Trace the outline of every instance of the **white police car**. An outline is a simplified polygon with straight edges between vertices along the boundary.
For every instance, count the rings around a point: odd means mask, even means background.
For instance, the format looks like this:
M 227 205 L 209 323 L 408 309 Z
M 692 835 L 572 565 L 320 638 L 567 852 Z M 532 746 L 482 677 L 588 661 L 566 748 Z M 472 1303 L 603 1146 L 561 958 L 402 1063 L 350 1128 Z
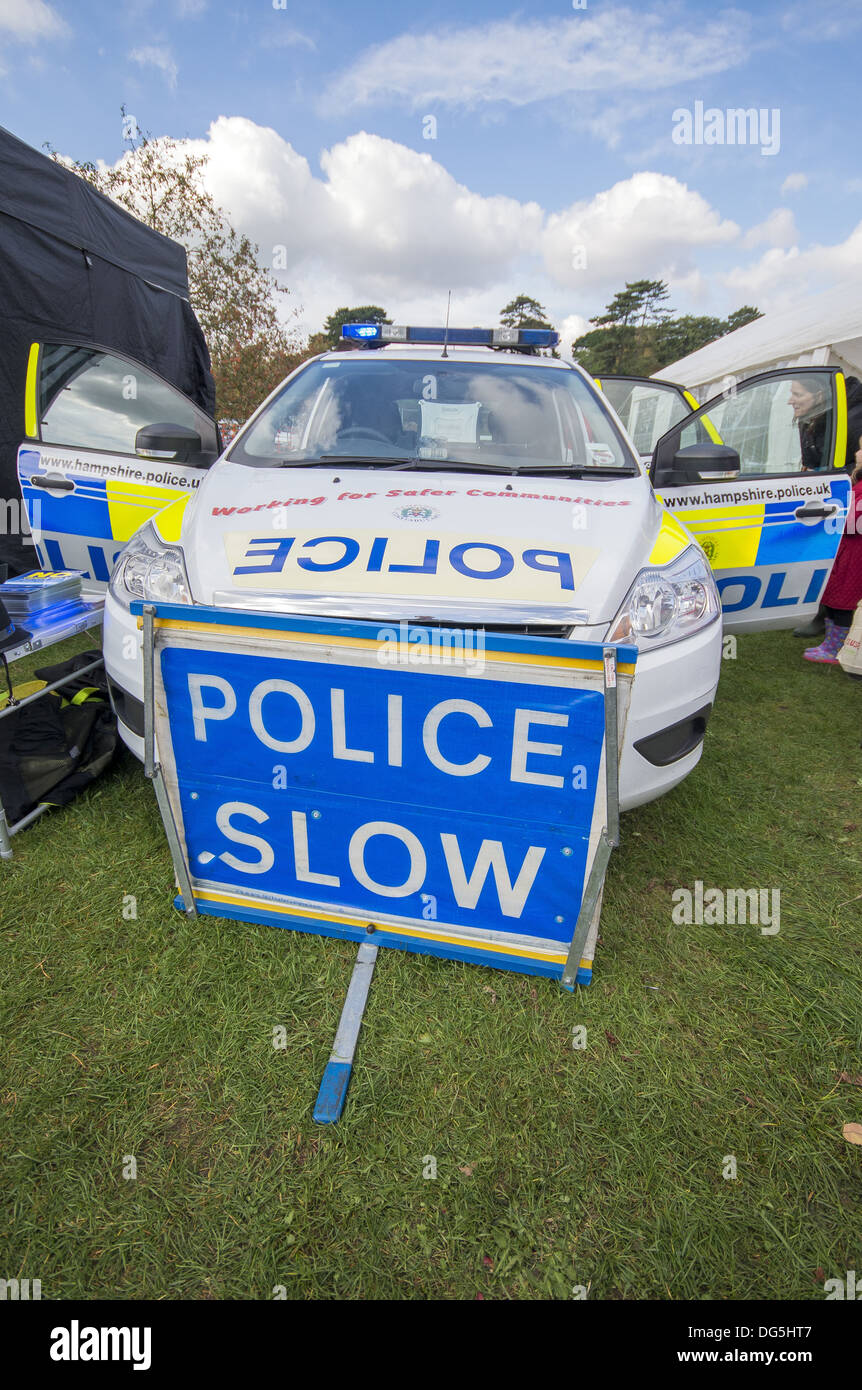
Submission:
M 151 598 L 231 608 L 537 632 L 593 640 L 637 637 L 641 652 L 622 768 L 622 805 L 644 802 L 678 782 L 697 762 L 720 671 L 720 603 L 704 552 L 658 502 L 642 467 L 602 395 L 576 366 L 529 352 L 556 341 L 549 333 L 496 331 L 445 331 L 349 324 L 346 332 L 374 350 L 326 353 L 301 367 L 264 404 L 198 486 L 138 531 L 123 553 L 112 578 L 106 610 L 104 654 L 124 737 L 140 754 L 142 681 L 137 620 L 128 610 L 132 599 Z
M 178 473 L 178 488 L 136 500 L 151 518 L 132 535 L 113 572 L 106 606 L 105 658 L 123 739 L 141 756 L 143 725 L 140 631 L 128 605 L 139 598 L 235 609 L 542 633 L 592 641 L 635 640 L 639 657 L 621 764 L 622 809 L 651 800 L 680 782 L 698 762 L 719 676 L 723 603 L 726 630 L 787 626 L 814 612 L 839 541 L 849 484 L 843 465 L 846 433 L 842 375 L 834 369 L 815 369 L 828 409 L 820 430 L 821 471 L 803 474 L 799 432 L 788 406 L 789 371 L 766 373 L 680 418 L 677 406 L 646 467 L 606 395 L 574 363 L 536 354 L 556 343 L 556 334 L 537 330 L 451 330 L 347 324 L 343 334 L 368 351 L 328 352 L 304 364 L 271 395 L 214 464 L 189 424 L 150 425 L 136 435 L 135 451 Z M 83 545 L 91 556 L 92 466 L 79 479 L 81 445 L 66 458 L 55 434 L 50 457 L 52 486 L 73 485 L 53 510 L 48 562 L 74 564 Z M 634 382 L 630 394 L 644 432 L 655 395 L 660 419 L 663 384 Z M 36 437 L 21 448 L 19 468 L 26 497 L 43 465 Z M 131 472 L 130 460 L 116 459 L 121 480 Z M 129 487 L 108 477 L 106 515 L 113 489 Z

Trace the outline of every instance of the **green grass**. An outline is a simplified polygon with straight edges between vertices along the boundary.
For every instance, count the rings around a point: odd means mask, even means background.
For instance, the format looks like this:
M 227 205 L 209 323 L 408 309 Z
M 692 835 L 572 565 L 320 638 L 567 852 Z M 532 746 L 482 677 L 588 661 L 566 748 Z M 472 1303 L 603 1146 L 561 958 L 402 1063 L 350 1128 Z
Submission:
M 43 1298 L 268 1299 L 277 1284 L 298 1298 L 568 1298 L 579 1283 L 595 1298 L 823 1298 L 822 1281 L 862 1267 L 862 1151 L 842 1139 L 843 1123 L 862 1120 L 862 1088 L 837 1081 L 840 1073 L 862 1074 L 862 689 L 837 670 L 807 666 L 787 633 L 740 639 L 737 660 L 727 662 L 702 764 L 680 790 L 622 819 L 623 841 L 610 866 L 594 985 L 569 996 L 547 981 L 391 951 L 380 956 L 344 1117 L 336 1128 L 316 1128 L 310 1117 L 357 949 L 351 944 L 208 918 L 186 921 L 172 909 L 172 871 L 151 788 L 130 756 L 66 812 L 51 813 L 16 839 L 13 863 L 0 866 L 3 1055 L 0 1084 L 1 1276 L 41 1278 Z M 699 878 L 709 886 L 780 888 L 781 934 L 765 938 L 755 926 L 674 926 L 670 892 Z M 572 1050 L 572 1025 L 587 1025 L 587 1050 Z M 137 897 L 137 920 L 123 920 L 123 895 Z M 137 1157 L 137 1181 L 121 1176 L 127 1154 Z M 722 1178 L 724 1156 L 736 1156 L 737 1180 Z M 436 1157 L 437 1180 L 422 1179 L 426 1155 Z M 286 1026 L 286 1050 L 271 1045 L 277 1024 Z

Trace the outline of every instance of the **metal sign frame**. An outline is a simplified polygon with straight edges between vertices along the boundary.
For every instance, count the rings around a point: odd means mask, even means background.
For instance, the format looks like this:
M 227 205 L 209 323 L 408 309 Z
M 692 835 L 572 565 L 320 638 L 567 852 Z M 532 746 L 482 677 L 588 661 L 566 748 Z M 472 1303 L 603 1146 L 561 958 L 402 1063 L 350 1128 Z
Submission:
M 599 764 L 604 761 L 605 823 L 590 832 L 587 845 L 587 874 L 575 927 L 562 968 L 525 967 L 531 972 L 550 976 L 571 993 L 574 989 L 592 927 L 597 928 L 605 876 L 613 847 L 619 843 L 619 768 L 621 729 L 628 708 L 619 701 L 619 678 L 621 665 L 630 677 L 637 654 L 635 648 L 604 644 L 579 644 L 580 650 L 601 655 L 601 688 L 603 696 L 604 735 Z M 197 897 L 183 834 L 157 751 L 157 684 L 156 651 L 160 627 L 180 623 L 189 610 L 173 606 L 137 602 L 131 610 L 140 614 L 143 638 L 145 773 L 153 782 L 181 896 L 176 903 L 189 917 L 205 913 L 251 920 L 272 920 L 263 915 L 215 910 L 203 901 L 200 888 Z M 343 1107 L 359 1030 L 380 945 L 425 949 L 412 942 L 387 939 L 386 928 L 368 920 L 356 922 L 357 932 L 331 932 L 322 926 L 294 921 L 280 924 L 348 937 L 360 942 L 356 965 L 330 1060 L 326 1070 L 314 1114 L 317 1123 L 337 1121 Z M 241 621 L 285 629 L 315 626 L 310 622 L 287 614 L 278 620 L 257 614 L 232 612 L 219 618 L 226 626 Z M 473 959 L 492 966 L 502 964 L 489 956 L 432 949 L 432 953 L 459 959 Z M 546 639 L 555 643 L 570 658 L 574 647 L 567 639 Z M 330 619 L 320 619 L 332 629 L 338 626 Z M 523 964 L 508 964 L 509 969 L 523 970 Z M 206 616 L 212 619 L 220 610 L 208 610 Z M 355 909 L 358 920 L 369 915 Z M 591 863 L 589 852 L 594 843 Z

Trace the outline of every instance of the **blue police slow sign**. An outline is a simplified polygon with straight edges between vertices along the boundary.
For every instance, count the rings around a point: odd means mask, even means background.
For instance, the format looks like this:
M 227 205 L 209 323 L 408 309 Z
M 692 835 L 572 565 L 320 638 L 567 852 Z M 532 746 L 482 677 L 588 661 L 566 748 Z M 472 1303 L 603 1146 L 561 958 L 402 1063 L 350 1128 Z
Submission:
M 605 674 L 600 646 L 545 639 L 322 619 L 304 619 L 160 605 L 155 608 L 154 705 L 158 755 L 198 912 L 348 938 L 403 948 L 560 978 L 575 929 L 585 883 L 607 814 L 605 778 Z M 618 647 L 615 670 L 623 719 L 637 652 Z

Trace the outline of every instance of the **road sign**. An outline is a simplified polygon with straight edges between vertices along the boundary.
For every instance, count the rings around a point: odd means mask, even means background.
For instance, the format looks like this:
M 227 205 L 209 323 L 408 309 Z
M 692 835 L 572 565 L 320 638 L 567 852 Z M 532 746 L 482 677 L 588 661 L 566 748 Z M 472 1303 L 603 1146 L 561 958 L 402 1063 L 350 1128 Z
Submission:
M 553 978 L 568 987 L 588 982 L 604 873 L 618 834 L 618 762 L 636 659 L 636 648 L 501 633 L 232 612 L 201 607 L 136 604 L 143 615 L 147 772 L 153 776 L 185 910 L 349 939 L 375 948 L 360 960 L 315 1116 L 325 1122 L 339 1115 L 377 948 L 399 948 Z
M 636 651 L 561 640 L 321 619 L 301 619 L 157 605 L 154 614 L 155 735 L 165 786 L 198 912 L 273 924 L 398 947 L 562 978 L 598 843 L 617 807 L 609 805 L 605 707 L 612 691 L 622 727 Z

